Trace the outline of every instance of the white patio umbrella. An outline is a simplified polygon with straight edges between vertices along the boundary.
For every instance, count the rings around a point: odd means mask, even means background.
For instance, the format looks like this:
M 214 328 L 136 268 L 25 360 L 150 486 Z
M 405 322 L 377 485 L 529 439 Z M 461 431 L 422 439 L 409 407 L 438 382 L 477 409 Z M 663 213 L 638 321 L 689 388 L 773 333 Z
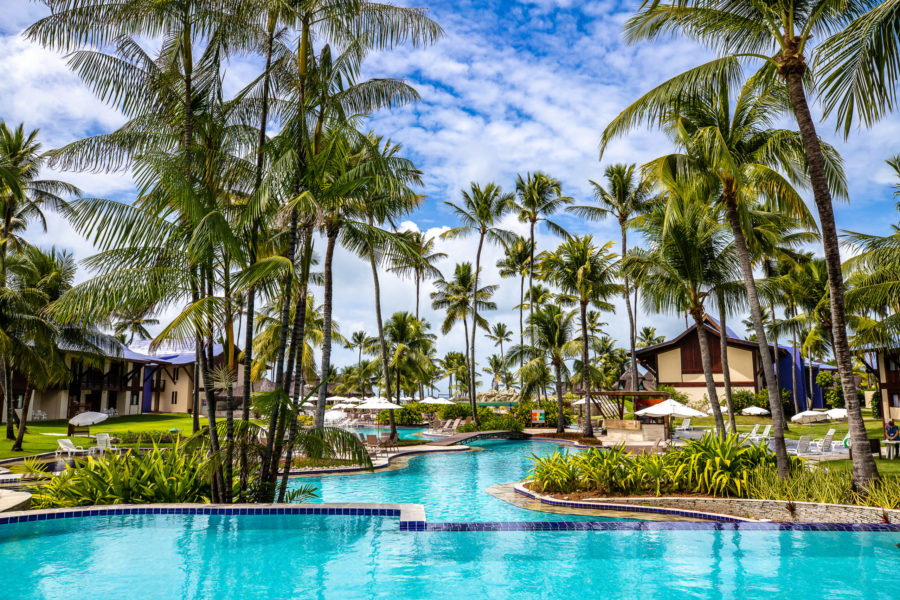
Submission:
M 338 411 L 352 409 L 356 409 L 356 406 L 353 404 L 345 402 L 340 402 L 331 407 L 333 411 Z
M 720 409 L 722 413 L 727 413 L 729 412 L 728 407 L 727 405 L 720 405 Z
M 448 399 L 429 397 L 427 397 L 421 401 L 423 404 L 434 405 L 451 405 L 456 404 Z
M 394 410 L 403 408 L 400 405 L 389 402 L 384 397 L 375 397 L 377 398 L 372 398 L 357 406 L 356 408 L 360 410 Z M 380 439 L 380 426 L 377 422 L 377 417 L 376 420 L 376 425 L 378 435 Z
M 707 416 L 702 412 L 691 408 L 672 399 L 667 400 L 636 412 L 635 415 L 639 416 L 660 417 L 671 417 L 671 416 L 688 418 L 701 417 Z
M 793 422 L 802 423 L 812 423 L 826 420 L 829 418 L 825 412 L 813 411 L 804 411 L 794 415 L 790 420 Z
M 340 410 L 330 410 L 325 412 L 324 419 L 326 423 L 334 423 L 342 421 L 346 418 L 346 413 Z
M 840 420 L 847 419 L 848 415 L 846 409 L 842 408 L 834 408 L 826 411 L 825 412 L 829 419 L 836 420 Z
M 88 427 L 104 421 L 108 419 L 108 415 L 100 412 L 87 411 L 79 414 L 70 419 L 69 423 L 77 427 Z
M 338 403 L 342 402 L 346 399 L 345 398 L 341 396 L 332 396 L 326 398 L 326 403 Z
M 756 416 L 761 416 L 770 415 L 769 411 L 763 408 L 756 406 L 753 406 L 745 408 L 740 412 L 745 415 Z

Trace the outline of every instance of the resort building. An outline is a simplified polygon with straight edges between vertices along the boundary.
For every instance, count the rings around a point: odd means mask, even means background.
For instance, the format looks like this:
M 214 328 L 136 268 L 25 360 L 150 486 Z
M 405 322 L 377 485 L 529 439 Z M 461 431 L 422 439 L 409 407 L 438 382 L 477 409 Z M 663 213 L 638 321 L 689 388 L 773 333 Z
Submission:
M 698 404 L 707 396 L 707 392 L 696 325 L 692 325 L 675 338 L 636 351 L 637 361 L 658 381 L 657 385 L 668 386 L 689 396 L 693 402 Z M 792 365 L 797 374 L 797 397 L 799 410 L 810 408 L 823 408 L 823 392 L 815 383 L 815 378 L 820 370 L 834 367 L 813 363 L 807 364 L 799 352 L 792 351 L 791 347 L 778 345 L 776 369 L 781 387 L 793 394 L 794 378 L 791 374 Z M 732 329 L 725 327 L 729 373 L 732 390 L 745 390 L 755 393 L 765 387 L 758 343 L 740 337 Z M 724 377 L 721 358 L 720 341 L 720 324 L 714 319 L 706 315 L 704 325 L 712 361 L 712 369 L 721 403 L 724 402 Z
M 877 350 L 876 355 L 879 386 L 881 396 L 882 416 L 885 422 L 892 419 L 900 422 L 900 348 Z

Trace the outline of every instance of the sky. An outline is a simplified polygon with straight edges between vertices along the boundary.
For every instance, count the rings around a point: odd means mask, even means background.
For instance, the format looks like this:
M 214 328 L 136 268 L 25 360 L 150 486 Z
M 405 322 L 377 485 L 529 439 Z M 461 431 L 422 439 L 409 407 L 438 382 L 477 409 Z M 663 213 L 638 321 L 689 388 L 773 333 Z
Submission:
M 402 77 L 422 95 L 417 104 L 373 115 L 366 127 L 402 145 L 404 153 L 424 172 L 424 204 L 401 225 L 434 236 L 458 224 L 444 202 L 457 200 L 470 183 L 493 181 L 512 192 L 517 174 L 541 170 L 561 180 L 564 193 L 580 204 L 591 203 L 591 180 L 601 180 L 605 166 L 615 163 L 644 163 L 672 149 L 660 132 L 642 129 L 612 143 L 599 161 L 598 142 L 605 125 L 636 98 L 662 81 L 710 57 L 708 51 L 680 37 L 628 46 L 622 38 L 622 26 L 640 1 L 517 0 L 421 0 L 412 4 L 428 9 L 446 32 L 439 42 L 425 49 L 400 48 L 370 56 L 363 69 L 366 77 Z M 38 130 L 47 149 L 118 128 L 126 119 L 100 101 L 67 69 L 64 58 L 22 38 L 21 31 L 45 12 L 42 6 L 21 0 L 0 0 L 5 11 L 0 23 L 0 120 Z M 835 206 L 838 228 L 885 234 L 898 219 L 892 196 L 894 177 L 883 161 L 900 150 L 900 115 L 894 115 L 870 130 L 854 131 L 847 141 L 834 134 L 834 123 L 820 122 L 820 135 L 835 144 L 844 159 L 850 187 L 850 202 Z M 343 334 L 362 329 L 375 334 L 372 276 L 367 263 L 339 249 L 335 259 L 335 317 Z M 503 253 L 498 247 L 485 248 L 482 281 L 500 285 L 494 298 L 499 308 L 485 315 L 492 324 L 501 321 L 517 330 L 518 281 L 500 278 L 494 265 Z M 128 173 L 65 173 L 47 173 L 78 185 L 87 196 L 132 200 L 135 192 Z M 69 248 L 79 260 L 93 252 L 90 242 L 75 234 L 61 218 L 50 214 L 46 233 L 33 224 L 27 235 L 37 245 Z M 383 312 L 414 311 L 415 296 L 413 283 L 382 272 Z M 555 219 L 572 233 L 593 235 L 597 242 L 619 241 L 618 223 L 586 223 L 565 214 Z M 262 62 L 256 57 L 233 57 L 228 66 L 226 92 L 234 92 L 258 74 Z M 457 262 L 474 261 L 474 240 L 437 240 L 438 249 L 449 255 L 438 267 L 449 276 Z M 640 310 L 637 327 L 649 325 L 668 337 L 683 330 L 683 319 L 675 315 L 659 315 Z M 627 317 L 620 299 L 614 313 L 606 313 L 606 333 L 626 344 Z M 461 327 L 438 340 L 438 354 L 464 348 Z M 427 284 L 422 291 L 422 314 L 437 330 L 444 316 L 430 308 Z M 332 359 L 338 366 L 355 362 L 354 352 L 335 346 Z M 555 248 L 561 241 L 543 230 L 537 235 L 538 250 Z M 498 350 L 483 336 L 476 345 L 479 361 Z M 510 215 L 502 221 L 505 228 L 527 236 L 526 226 Z M 169 307 L 159 318 L 176 313 L 180 307 Z

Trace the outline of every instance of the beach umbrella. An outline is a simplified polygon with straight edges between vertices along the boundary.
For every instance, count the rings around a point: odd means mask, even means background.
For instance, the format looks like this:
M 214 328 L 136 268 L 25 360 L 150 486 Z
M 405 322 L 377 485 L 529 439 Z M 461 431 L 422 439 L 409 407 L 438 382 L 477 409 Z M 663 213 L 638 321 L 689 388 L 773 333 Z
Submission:
M 356 409 L 356 406 L 353 404 L 345 402 L 340 402 L 331 407 L 333 411 L 336 411 L 352 409 Z
M 706 415 L 702 412 L 691 408 L 672 399 L 667 400 L 636 412 L 635 415 L 639 416 L 660 417 L 681 417 L 685 418 L 702 417 Z
M 324 419 L 326 423 L 334 423 L 342 421 L 347 417 L 346 413 L 340 410 L 330 410 L 325 412 Z
M 769 411 L 763 408 L 756 406 L 753 406 L 745 408 L 740 412 L 745 415 L 756 416 L 761 416 L 770 415 Z
M 847 419 L 848 415 L 846 409 L 842 408 L 834 408 L 826 411 L 825 412 L 829 419 L 836 420 L 840 420 Z
M 77 427 L 88 427 L 104 421 L 108 418 L 108 415 L 100 412 L 87 411 L 79 414 L 70 419 L 69 423 Z
M 358 410 L 392 410 L 401 409 L 401 406 L 387 401 L 384 397 L 379 397 L 368 399 L 368 400 L 356 407 Z M 376 425 L 379 437 L 380 437 L 380 424 L 378 424 L 376 418 Z
M 794 415 L 790 420 L 793 422 L 802 423 L 812 423 L 826 420 L 829 418 L 825 412 L 813 411 L 804 411 Z
M 341 396 L 332 396 L 326 398 L 326 403 L 338 403 L 342 402 L 346 399 L 345 398 Z
M 726 415 L 729 411 L 727 405 L 720 405 L 720 409 L 722 413 L 726 413 Z
M 434 405 L 451 405 L 455 404 L 455 403 L 447 399 L 430 397 L 426 397 L 422 402 L 423 404 Z

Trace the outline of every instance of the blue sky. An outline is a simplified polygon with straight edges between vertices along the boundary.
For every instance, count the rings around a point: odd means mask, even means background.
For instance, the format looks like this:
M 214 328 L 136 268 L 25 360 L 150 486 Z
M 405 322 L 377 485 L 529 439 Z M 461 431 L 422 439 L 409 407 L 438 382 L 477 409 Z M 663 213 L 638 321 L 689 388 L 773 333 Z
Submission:
M 413 4 L 428 7 L 447 33 L 434 47 L 416 50 L 404 48 L 371 56 L 364 69 L 367 76 L 404 78 L 421 92 L 421 103 L 373 116 L 369 127 L 401 144 L 425 175 L 426 203 L 405 225 L 435 234 L 456 224 L 442 202 L 458 198 L 459 190 L 471 181 L 494 181 L 510 190 L 517 174 L 540 169 L 562 180 L 565 193 L 580 203 L 590 201 L 589 179 L 601 179 L 604 167 L 612 162 L 643 163 L 669 150 L 669 143 L 657 132 L 639 131 L 612 144 L 600 164 L 596 150 L 601 130 L 618 112 L 652 86 L 710 56 L 707 51 L 681 38 L 628 47 L 622 40 L 621 27 L 639 1 L 495 0 L 440 2 L 429 0 Z M 39 129 L 48 148 L 121 125 L 123 117 L 96 100 L 66 68 L 62 58 L 29 43 L 17 34 L 43 12 L 33 3 L 7 1 L 0 27 L 0 119 Z M 883 160 L 900 151 L 900 116 L 891 116 L 870 131 L 855 132 L 847 142 L 834 136 L 832 124 L 822 123 L 820 133 L 835 144 L 844 157 L 851 190 L 851 203 L 837 206 L 838 227 L 886 234 L 897 220 L 891 186 L 893 179 Z M 341 251 L 337 258 L 335 315 L 345 333 L 361 328 L 374 332 L 369 267 Z M 89 194 L 128 199 L 134 194 L 128 174 L 62 174 Z M 501 254 L 497 248 L 485 251 L 486 279 L 502 284 L 496 298 L 500 310 L 487 316 L 493 322 L 518 323 L 512 307 L 518 300 L 518 283 L 500 280 L 492 266 Z M 51 219 L 48 233 L 31 232 L 34 242 L 70 247 L 79 259 L 91 254 L 90 244 L 72 233 L 60 219 Z M 384 275 L 385 311 L 411 310 L 414 304 L 410 283 Z M 598 241 L 619 240 L 615 223 L 585 224 L 564 215 L 559 221 L 576 233 L 591 232 Z M 235 89 L 257 74 L 259 60 L 239 57 L 229 65 L 229 82 Z M 450 257 L 441 267 L 448 273 L 455 262 L 474 259 L 470 240 L 439 242 Z M 677 316 L 640 314 L 639 325 L 653 325 L 667 335 L 675 335 L 684 324 Z M 624 342 L 627 322 L 623 311 L 608 315 L 608 332 Z M 439 342 L 440 352 L 462 348 L 462 333 L 458 331 Z M 542 232 L 538 242 L 540 248 L 554 247 L 559 241 Z M 354 362 L 353 354 L 340 349 L 335 357 L 338 363 Z M 524 227 L 510 216 L 505 225 L 524 234 Z M 429 309 L 424 314 L 436 326 L 442 317 Z M 478 356 L 495 351 L 482 339 Z

